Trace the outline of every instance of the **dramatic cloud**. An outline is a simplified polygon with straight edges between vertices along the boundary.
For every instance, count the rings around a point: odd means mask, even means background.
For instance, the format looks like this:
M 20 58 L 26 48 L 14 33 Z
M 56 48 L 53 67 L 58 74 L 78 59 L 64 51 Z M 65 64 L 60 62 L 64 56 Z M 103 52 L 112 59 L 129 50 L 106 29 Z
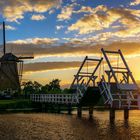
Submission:
M 64 69 L 71 68 L 76 68 L 80 66 L 81 62 L 41 62 L 37 63 L 34 63 L 24 64 L 24 73 L 33 72 L 41 71 L 50 70 Z
M 131 5 L 139 5 L 140 4 L 140 0 L 132 0 L 134 1 L 129 4 Z
M 67 6 L 63 8 L 62 9 L 62 10 L 60 14 L 59 13 L 57 17 L 58 19 L 59 20 L 66 20 L 70 19 L 73 11 L 73 6 Z
M 24 64 L 24 70 L 23 68 L 24 73 L 35 72 L 41 71 L 52 70 L 65 69 L 69 69 L 78 68 L 80 67 L 82 62 L 80 61 L 73 61 L 69 62 L 40 62 L 32 63 Z M 92 61 L 88 62 L 88 68 L 92 68 L 96 66 L 94 65 L 97 65 L 97 62 L 90 62 Z M 86 63 L 83 67 L 82 71 L 86 69 L 87 71 L 87 65 Z
M 61 1 L 59 0 L 39 0 L 33 1 L 35 0 L 26 0 L 22 1 L 16 0 L 5 0 L 7 1 L 0 0 L 0 12 L 7 20 L 13 22 L 11 21 L 19 22 L 16 20 L 21 19 L 25 18 L 24 17 L 24 13 L 29 12 L 34 12 L 41 13 L 46 12 L 52 8 L 55 7 L 59 6 Z
M 86 55 L 91 54 L 93 55 L 100 54 L 100 49 L 103 48 L 111 50 L 117 50 L 120 48 L 124 53 L 128 55 L 135 54 L 139 54 L 140 50 L 140 42 L 114 42 L 110 44 L 94 44 L 94 40 L 93 42 L 87 42 L 83 40 L 74 39 L 67 43 L 59 44 L 54 43 L 58 40 L 57 39 L 47 40 L 49 39 L 44 40 L 38 39 L 33 39 L 31 40 L 27 40 L 24 42 L 19 40 L 12 43 L 7 44 L 7 52 L 9 52 L 12 50 L 13 53 L 20 55 L 25 55 L 29 53 L 30 54 L 34 54 L 35 57 L 42 56 L 47 56 L 68 55 Z M 91 39 L 92 41 L 92 38 Z
M 123 8 L 110 8 L 103 6 L 99 6 L 94 9 L 93 9 L 89 7 L 84 7 L 78 11 L 76 12 L 82 12 L 87 11 L 91 13 L 85 15 L 75 23 L 68 27 L 68 31 L 78 31 L 79 34 L 84 34 L 95 33 L 98 31 L 102 31 L 106 29 L 110 30 L 110 33 L 112 30 L 112 34 L 122 37 L 127 36 L 125 37 L 132 36 L 133 36 L 140 33 L 140 27 L 139 29 L 140 19 L 140 10 L 129 9 Z M 118 29 L 114 30 L 114 28 L 117 24 L 119 27 Z
M 77 5 L 78 6 L 80 5 L 75 2 L 73 3 L 68 5 L 61 8 L 61 12 L 60 15 L 59 13 L 57 17 L 59 21 L 67 20 L 71 19 L 73 13 L 75 13 L 74 9 Z
M 46 19 L 46 17 L 45 16 L 40 14 L 35 14 L 37 15 L 32 15 L 31 20 L 35 20 L 38 21 Z

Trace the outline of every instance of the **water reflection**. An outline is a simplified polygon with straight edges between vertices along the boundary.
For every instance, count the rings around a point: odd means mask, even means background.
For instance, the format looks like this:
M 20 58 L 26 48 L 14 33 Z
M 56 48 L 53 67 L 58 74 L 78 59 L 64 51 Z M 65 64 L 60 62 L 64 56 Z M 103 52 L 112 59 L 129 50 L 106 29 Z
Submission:
M 83 117 L 80 119 L 76 117 L 75 112 L 72 113 L 75 114 L 70 116 L 63 114 L 39 114 L 14 114 L 0 115 L 0 140 L 16 140 L 14 139 L 21 140 L 75 140 L 129 140 L 134 139 L 139 140 L 140 138 L 140 132 L 139 134 L 140 126 L 140 121 L 139 117 L 140 113 L 139 111 L 131 111 L 130 114 L 130 118 L 128 121 L 124 121 L 123 116 L 123 112 L 119 111 L 116 114 L 116 119 L 113 123 L 108 120 L 109 115 L 108 111 L 94 111 L 94 117 L 91 119 L 88 118 L 88 112 L 84 111 L 86 112 L 83 112 Z

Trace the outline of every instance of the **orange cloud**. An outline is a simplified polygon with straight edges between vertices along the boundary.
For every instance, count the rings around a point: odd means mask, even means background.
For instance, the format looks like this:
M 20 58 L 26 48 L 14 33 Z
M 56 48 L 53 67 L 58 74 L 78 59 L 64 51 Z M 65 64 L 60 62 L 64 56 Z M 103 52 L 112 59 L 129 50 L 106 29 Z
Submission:
M 24 13 L 29 12 L 33 12 L 42 13 L 47 11 L 54 7 L 55 7 L 59 6 L 61 1 L 59 0 L 35 0 L 37 1 L 31 0 L 25 0 L 21 1 L 17 0 L 8 0 L 4 1 L 1 1 L 0 7 L 2 15 L 9 21 L 14 22 L 12 21 L 17 22 L 18 22 L 18 19 L 23 19 L 24 17 Z
M 59 18 L 57 19 L 61 21 L 65 20 L 69 20 L 74 12 L 74 7 L 79 5 L 77 3 L 73 3 L 69 5 L 64 7 L 61 9 L 61 13 L 59 14 L 58 14 L 57 18 Z
M 63 69 L 72 68 L 76 68 L 80 66 L 81 62 L 77 62 L 73 61 L 75 62 L 42 62 L 34 63 L 24 64 L 24 72 L 26 73 L 30 72 L 34 72 L 48 70 L 52 70 Z
M 131 9 L 123 8 L 110 8 L 103 6 L 99 6 L 94 9 L 93 8 L 85 7 L 78 11 L 76 12 L 84 12 L 84 9 L 86 13 L 88 11 L 91 13 L 87 15 L 85 15 L 75 23 L 68 27 L 68 31 L 78 31 L 79 34 L 83 34 L 96 33 L 96 31 L 102 31 L 105 29 L 109 29 L 111 33 L 112 31 L 112 36 L 123 37 L 128 37 L 133 36 L 137 34 L 140 34 L 140 30 L 139 26 L 140 22 L 140 10 Z M 121 27 L 115 30 L 111 30 L 114 28 L 114 24 L 116 23 Z
M 140 50 L 140 42 L 115 42 L 103 44 L 97 43 L 95 44 L 91 37 L 89 40 L 89 42 L 84 42 L 84 40 L 80 39 L 78 40 L 74 39 L 68 42 L 69 43 L 59 44 L 57 41 L 57 39 L 49 39 L 45 38 L 43 41 L 43 39 L 39 39 L 25 40 L 25 42 L 22 40 L 14 41 L 16 42 L 7 44 L 7 52 L 11 52 L 11 49 L 13 53 L 19 55 L 23 55 L 34 54 L 35 57 L 44 55 L 45 56 L 55 56 L 59 55 L 63 56 L 68 55 L 73 55 L 77 54 L 78 55 L 85 55 L 92 54 L 92 55 L 96 54 L 100 54 L 100 49 L 103 48 L 111 50 L 114 50 L 121 49 L 125 54 L 130 55 L 139 54 Z
M 40 71 L 53 70 L 64 69 L 68 69 L 79 68 L 81 64 L 81 62 L 79 61 L 73 61 L 69 62 L 44 62 L 28 63 L 24 64 L 24 73 L 36 72 Z M 88 67 L 96 66 L 94 65 L 97 64 L 97 62 L 88 62 Z M 84 68 L 87 68 L 87 64 L 86 65 L 85 63 Z

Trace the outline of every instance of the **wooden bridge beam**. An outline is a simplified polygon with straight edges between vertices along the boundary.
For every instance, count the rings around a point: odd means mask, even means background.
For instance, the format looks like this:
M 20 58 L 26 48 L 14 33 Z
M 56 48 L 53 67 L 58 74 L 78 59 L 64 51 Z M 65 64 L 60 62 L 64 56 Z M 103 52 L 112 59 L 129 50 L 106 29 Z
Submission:
M 89 118 L 92 119 L 93 117 L 93 106 L 90 106 L 89 109 Z
M 114 121 L 115 119 L 115 109 L 111 108 L 110 111 L 110 121 Z
M 72 106 L 70 102 L 68 105 L 68 114 L 71 115 L 72 110 Z
M 59 103 L 57 106 L 57 113 L 60 113 L 61 111 L 61 105 Z
M 128 109 L 124 109 L 124 118 L 126 121 L 129 117 L 129 110 Z
M 83 107 L 79 106 L 77 108 L 77 115 L 80 119 L 82 116 L 82 108 Z

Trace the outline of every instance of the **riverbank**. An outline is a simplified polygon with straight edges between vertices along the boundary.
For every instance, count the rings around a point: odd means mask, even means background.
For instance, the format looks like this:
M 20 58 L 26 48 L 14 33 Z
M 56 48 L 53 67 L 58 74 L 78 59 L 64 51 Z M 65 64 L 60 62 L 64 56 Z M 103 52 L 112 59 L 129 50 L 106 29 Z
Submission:
M 5 112 L 19 112 L 30 111 L 34 110 L 35 107 L 35 103 L 34 105 L 29 99 L 8 99 L 6 100 L 0 100 L 0 113 Z
M 68 106 L 66 105 L 62 105 L 52 104 L 46 103 L 47 108 L 43 109 L 42 104 L 40 103 L 34 103 L 32 102 L 28 99 L 23 99 L 19 98 L 21 99 L 14 99 L 0 100 L 0 113 L 16 113 L 25 112 L 23 113 L 30 112 L 43 112 L 60 113 L 62 111 L 66 111 L 68 110 Z M 105 110 L 103 106 L 95 106 L 94 109 L 101 110 Z M 77 108 L 76 106 L 72 106 L 71 110 L 76 110 Z M 84 110 L 88 110 L 88 107 L 83 107 L 82 109 Z

